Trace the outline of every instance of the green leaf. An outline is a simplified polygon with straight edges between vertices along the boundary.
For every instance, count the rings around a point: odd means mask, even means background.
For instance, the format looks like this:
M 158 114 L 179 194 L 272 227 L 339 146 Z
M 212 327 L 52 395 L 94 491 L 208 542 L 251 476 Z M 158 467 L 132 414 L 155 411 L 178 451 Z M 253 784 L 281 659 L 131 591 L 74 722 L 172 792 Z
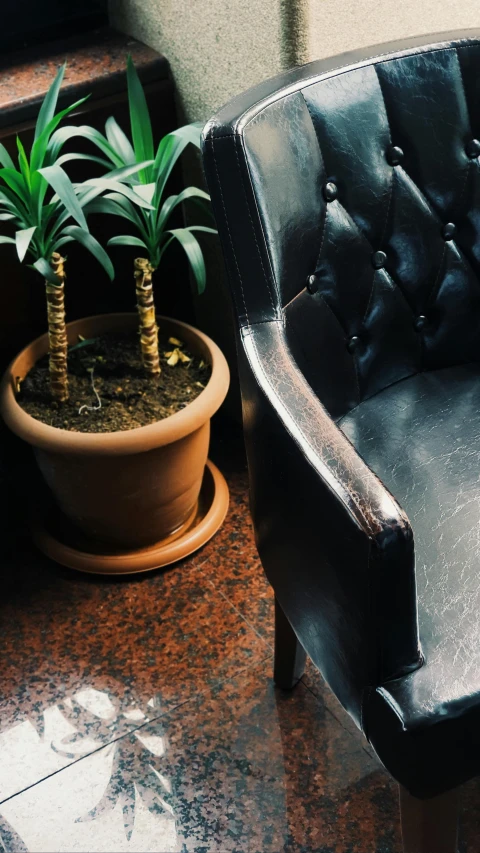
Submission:
M 186 125 L 163 137 L 159 145 L 153 168 L 157 186 L 153 204 L 159 205 L 161 200 L 166 183 L 176 162 L 188 144 L 192 144 L 199 148 L 200 146 L 200 129 L 198 125 Z
M 32 266 L 42 275 L 44 279 L 57 286 L 61 284 L 61 280 L 59 278 L 54 272 L 49 262 L 44 258 L 39 258 Z
M 6 187 L 2 186 L 0 190 L 0 204 L 4 207 L 15 212 L 16 214 L 20 215 L 20 208 L 22 203 L 16 194 L 11 191 Z
M 140 217 L 134 204 L 133 204 L 123 195 L 116 193 L 108 193 L 103 197 L 107 200 L 112 200 L 122 208 L 122 213 L 123 217 L 129 220 L 136 225 L 143 235 L 144 231 L 145 231 L 144 222 Z
M 124 196 L 143 208 L 150 210 L 155 209 L 152 205 L 145 201 L 137 194 L 121 183 L 112 179 L 102 178 L 95 178 L 84 181 L 84 186 L 92 186 L 110 190 L 118 193 Z
M 59 197 L 66 209 L 84 230 L 88 232 L 88 226 L 83 212 L 76 195 L 75 190 L 69 178 L 63 169 L 57 165 L 53 165 L 39 170 L 39 173 L 47 180 Z
M 29 228 L 17 231 L 15 235 L 15 239 L 17 250 L 18 257 L 21 263 L 23 261 L 28 249 L 31 242 L 33 236 L 38 226 L 34 226 Z
M 160 211 L 157 226 L 158 231 L 162 230 L 165 223 L 171 214 L 174 208 L 188 199 L 197 198 L 203 199 L 209 201 L 210 197 L 207 193 L 200 189 L 195 187 L 188 187 L 179 194 L 171 196 L 165 201 Z
M 54 205 L 52 213 L 44 218 L 46 223 L 53 217 L 55 217 L 49 236 L 50 241 L 54 237 L 71 217 L 70 212 L 64 209 L 62 205 L 60 208 L 61 202 L 59 202 L 59 205 Z M 44 207 L 42 212 L 45 213 L 48 207 Z
M 71 236 L 85 247 L 95 257 L 105 270 L 112 281 L 115 275 L 113 266 L 108 255 L 98 241 L 87 231 L 77 226 L 67 226 L 61 234 Z
M 145 242 L 138 238 L 134 236 L 126 235 L 121 236 L 117 236 L 110 239 L 107 244 L 108 246 L 119 245 L 125 246 L 126 245 L 130 246 L 134 246 L 143 248 L 148 251 L 148 247 Z
M 151 205 L 153 197 L 155 190 L 155 183 L 150 183 L 148 184 L 141 184 L 133 186 L 133 191 L 145 201 Z
M 204 293 L 206 282 L 206 270 L 202 250 L 197 240 L 190 230 L 182 228 L 168 231 L 166 233 L 170 234 L 180 242 L 186 254 L 188 259 L 197 284 L 198 294 Z
M 37 171 L 33 171 L 31 174 L 31 194 L 33 203 L 32 210 L 36 208 L 38 220 L 42 221 L 44 217 L 43 213 L 45 196 L 49 187 L 48 183 L 42 175 Z M 46 206 L 48 209 L 49 205 Z
M 8 168 L 15 169 L 13 161 L 4 145 L 0 142 L 0 163 L 3 167 Z
M 14 245 L 15 245 L 15 239 L 11 238 L 12 237 L 2 236 L 0 234 L 0 244 L 3 244 L 10 243 Z
M 164 167 L 166 163 L 170 160 L 171 156 L 175 156 L 175 162 L 179 155 L 176 152 L 177 145 L 181 147 L 181 151 L 190 143 L 200 149 L 201 143 L 201 123 L 192 123 L 181 127 L 163 137 L 159 144 L 155 158 L 154 169 L 156 171 Z
M 114 117 L 109 117 L 105 126 L 106 136 L 111 146 L 122 160 L 126 164 L 132 164 L 136 162 L 135 153 L 129 140 L 125 133 L 119 126 Z
M 139 217 L 135 207 L 126 197 L 118 193 L 114 192 L 110 192 L 105 194 L 104 198 L 112 200 L 121 205 L 127 210 L 133 214 L 140 222 Z
M 67 162 L 74 160 L 85 160 L 95 162 L 109 169 L 110 169 L 111 163 L 105 159 L 91 155 L 86 154 L 70 153 L 62 155 L 55 161 L 56 165 L 62 165 Z
M 29 223 L 27 221 L 29 213 L 28 209 L 25 203 L 19 198 L 17 194 L 7 187 L 2 186 L 0 190 L 0 204 L 9 211 L 13 212 L 20 222 L 25 223 L 25 227 L 27 227 Z
M 215 234 L 219 234 L 217 230 L 206 226 L 202 226 L 198 225 L 200 226 L 189 226 L 184 230 L 193 231 L 199 231 L 207 233 Z
M 75 191 L 77 195 L 79 205 L 82 209 L 87 207 L 89 203 L 96 199 L 103 191 L 101 187 L 87 187 L 84 185 L 75 186 Z M 57 209 L 53 211 L 57 213 L 56 219 L 49 236 L 51 238 L 55 235 L 70 217 L 70 212 L 64 208 L 62 213 L 59 213 L 58 205 L 62 203 L 59 200 L 57 205 L 53 206 Z
M 97 198 L 88 203 L 84 208 L 85 213 L 88 215 L 92 213 L 99 213 L 113 215 L 118 215 L 122 216 L 123 212 L 116 203 L 103 197 L 104 198 Z
M 70 347 L 68 351 L 72 352 L 97 343 L 98 338 L 93 338 L 91 339 L 85 339 L 80 341 L 76 344 Z
M 47 151 L 50 163 L 55 161 L 61 149 L 65 143 L 72 138 L 79 137 L 88 139 L 94 143 L 109 159 L 115 167 L 122 167 L 124 164 L 121 158 L 119 158 L 115 151 L 104 136 L 98 131 L 86 125 L 80 126 L 66 126 L 59 129 L 53 134 L 50 140 Z
M 10 188 L 27 207 L 28 210 L 29 198 L 29 193 L 23 177 L 16 169 L 2 168 L 0 171 L 0 176 Z
M 56 242 L 54 242 L 51 248 L 52 253 L 59 250 L 62 246 L 68 243 L 75 241 L 75 237 L 67 235 L 59 238 Z
M 0 213 L 0 221 L 4 221 L 8 220 L 15 219 L 15 214 L 11 213 Z
M 126 219 L 131 222 L 143 233 L 142 223 L 138 216 L 134 211 L 132 203 L 122 196 L 118 195 L 119 198 L 125 201 L 125 207 L 114 199 L 107 197 L 96 199 L 89 203 L 85 209 L 87 215 L 91 213 L 99 213 L 119 216 Z M 117 194 L 108 194 L 112 196 L 117 196 Z
M 110 180 L 113 179 L 123 182 L 129 177 L 152 164 L 154 160 L 147 160 L 139 163 L 131 164 L 111 171 L 104 175 L 103 177 Z M 136 188 L 143 185 L 135 184 Z
M 59 69 L 55 78 L 44 99 L 37 119 L 35 131 L 35 140 L 37 140 L 54 116 L 59 93 L 65 72 L 66 64 L 65 62 Z
M 30 190 L 30 168 L 23 144 L 17 135 L 16 141 L 18 152 L 18 160 L 21 172 L 23 176 L 25 183 Z
M 85 184 L 75 185 L 75 190 L 80 205 L 82 209 L 87 206 L 90 202 L 98 197 L 103 192 L 103 188 L 98 186 L 88 186 Z
M 47 153 L 50 137 L 63 118 L 87 100 L 89 96 L 86 96 L 60 112 L 51 119 L 43 131 L 35 141 L 32 147 L 31 154 L 31 167 L 32 171 L 39 169 L 44 163 L 45 157 Z
M 127 85 L 133 146 L 136 160 L 140 161 L 154 159 L 153 137 L 149 112 L 144 92 L 130 54 L 127 59 Z M 140 178 L 143 183 L 148 183 L 150 179 L 149 170 L 145 170 L 140 173 Z

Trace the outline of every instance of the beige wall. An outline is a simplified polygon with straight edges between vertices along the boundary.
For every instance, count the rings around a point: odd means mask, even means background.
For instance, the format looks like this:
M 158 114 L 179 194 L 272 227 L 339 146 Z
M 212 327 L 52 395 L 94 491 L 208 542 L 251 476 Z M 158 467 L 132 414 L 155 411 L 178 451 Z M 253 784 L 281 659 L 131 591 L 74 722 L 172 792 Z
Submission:
M 457 28 L 480 26 L 480 0 L 110 0 L 110 12 L 112 24 L 164 53 L 170 62 L 186 120 L 205 120 L 220 106 L 238 92 L 292 65 L 356 48 L 407 36 Z
M 307 49 L 310 59 L 333 55 L 350 50 L 406 37 L 472 27 L 480 27 L 480 0 L 309 0 Z
M 293 28 L 285 23 L 291 19 L 291 11 L 295 6 L 295 0 L 259 0 L 161 0 L 110 0 L 110 18 L 113 25 L 125 31 L 166 55 L 170 62 L 185 116 L 189 121 L 206 120 L 215 109 L 237 93 L 291 64 L 291 50 L 296 41 L 283 36 Z

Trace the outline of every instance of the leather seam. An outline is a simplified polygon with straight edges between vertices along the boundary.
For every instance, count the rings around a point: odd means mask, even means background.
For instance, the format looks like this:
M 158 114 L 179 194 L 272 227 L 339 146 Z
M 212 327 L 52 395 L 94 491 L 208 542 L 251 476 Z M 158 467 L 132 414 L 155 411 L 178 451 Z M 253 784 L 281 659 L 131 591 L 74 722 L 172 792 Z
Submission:
M 429 50 L 420 51 L 414 49 L 409 53 L 394 57 L 391 56 L 391 52 L 386 52 L 370 56 L 351 66 L 338 66 L 323 73 L 310 76 L 299 82 L 298 87 L 292 91 L 282 95 L 282 93 L 288 86 L 276 93 L 279 97 L 265 105 L 264 110 L 274 103 L 282 97 L 286 97 L 291 94 L 295 94 L 303 88 L 308 87 L 316 82 L 320 83 L 324 80 L 328 79 L 338 71 L 345 73 L 357 70 L 385 57 L 392 57 L 383 61 L 388 62 L 399 61 L 403 59 L 428 53 L 445 52 L 464 49 L 480 44 L 480 39 L 470 41 L 467 45 L 457 45 L 454 47 L 433 47 Z M 247 121 L 242 130 L 238 131 L 238 126 L 244 114 L 237 119 L 232 136 L 241 135 L 252 120 L 261 114 L 262 110 Z M 255 109 L 269 96 L 265 96 L 248 108 L 248 111 Z
M 353 364 L 356 382 L 358 398 L 359 402 L 362 402 L 362 397 L 360 379 L 359 369 L 357 360 L 355 356 L 355 352 L 353 352 L 352 357 Z
M 396 288 L 399 292 L 403 298 L 408 308 L 411 312 L 414 319 L 415 317 L 415 312 L 410 303 L 405 292 L 398 282 L 398 280 L 392 276 L 385 267 L 383 270 L 384 275 L 388 277 L 388 278 Z
M 393 167 L 392 169 L 386 215 L 381 237 L 380 242 L 380 247 L 383 245 L 387 228 L 393 194 L 393 190 L 395 175 L 395 170 Z M 364 326 L 369 312 L 375 288 L 376 276 L 377 270 L 374 270 L 370 294 L 364 314 L 362 324 Z M 386 107 L 382 92 L 383 101 L 388 124 L 388 116 L 386 112 Z M 399 290 L 400 289 L 395 281 L 389 276 L 392 281 Z M 391 142 L 390 124 L 389 126 L 389 137 Z
M 337 325 L 339 326 L 342 334 L 346 342 L 348 338 L 347 332 L 344 327 L 341 321 L 323 294 L 320 289 L 318 292 L 318 296 L 329 311 Z M 306 288 L 304 288 L 297 294 L 291 299 L 283 309 L 284 316 L 287 318 L 287 310 L 297 298 L 298 299 L 301 295 L 306 293 Z
M 301 94 L 309 116 L 323 166 L 325 175 L 328 174 L 324 157 L 321 148 L 320 141 L 310 108 L 303 91 L 300 90 Z M 325 209 L 320 247 L 317 257 L 315 272 L 318 268 L 326 234 L 327 226 L 328 203 L 325 203 Z M 357 362 L 354 353 L 352 357 L 358 398 L 359 402 L 362 398 L 359 371 Z M 340 322 L 335 313 L 323 295 L 321 294 L 324 302 L 330 309 L 332 313 L 341 327 L 346 338 L 347 333 Z M 354 221 L 343 205 L 340 205 L 347 214 L 352 222 Z M 357 230 L 363 234 L 360 230 L 357 225 Z
M 214 147 L 214 138 L 212 134 L 211 139 L 212 153 L 217 179 L 217 184 L 219 188 L 226 226 L 228 233 L 234 259 L 237 270 L 242 297 L 245 315 L 248 325 L 249 323 L 248 314 L 240 269 L 236 255 L 228 219 L 221 183 L 219 175 L 217 162 Z
M 315 273 L 318 268 L 323 249 L 327 228 L 328 204 L 326 204 L 323 219 L 323 223 L 321 241 L 319 250 L 315 266 Z M 317 143 L 320 149 L 318 137 L 316 135 Z M 323 161 L 323 155 L 322 157 L 322 163 Z M 308 104 L 307 107 L 308 110 Z
M 439 215 L 424 193 L 410 175 L 403 167 L 399 166 L 399 168 L 411 183 L 422 199 L 424 204 L 427 209 L 429 214 L 435 221 L 439 227 L 443 224 Z M 461 261 L 465 267 L 465 269 L 470 271 L 477 283 L 480 284 L 478 277 L 470 261 L 456 241 L 451 241 L 457 249 Z M 433 287 L 425 301 L 425 305 L 428 305 L 438 282 L 438 278 L 441 271 L 440 267 Z M 445 241 L 441 264 L 442 264 L 445 253 L 447 243 Z M 398 288 L 403 294 L 403 291 L 394 279 L 390 276 Z M 408 300 L 404 294 L 406 300 L 409 305 Z
M 370 306 L 372 301 L 375 288 L 376 278 L 377 274 L 377 270 L 374 270 L 370 292 L 369 297 L 362 321 L 362 326 L 364 326 L 366 321 L 367 316 L 369 312 Z
M 465 103 L 467 110 L 469 125 L 469 133 L 471 138 L 473 137 L 473 133 L 471 121 L 471 116 L 467 94 L 465 86 L 465 82 L 462 67 L 460 62 L 460 58 L 458 53 L 458 49 L 455 50 L 455 55 L 457 62 L 459 74 L 460 79 L 465 100 Z M 471 162 L 469 159 L 469 163 Z
M 236 145 L 234 148 L 246 203 L 248 215 L 250 222 L 255 243 L 261 264 L 263 275 L 265 280 L 274 318 L 277 313 L 271 291 L 270 282 L 266 272 L 260 248 L 255 231 L 255 228 L 252 216 L 250 210 L 249 203 L 238 153 Z M 244 161 L 249 174 L 250 184 L 252 187 L 252 183 L 247 158 L 244 151 Z M 263 233 L 263 226 L 260 214 L 257 206 L 257 212 L 262 230 Z M 267 242 L 264 235 L 263 235 L 265 246 L 267 246 Z M 256 196 L 252 189 L 254 199 L 256 205 Z M 273 271 L 271 268 L 272 278 L 273 276 Z
M 307 287 L 304 287 L 283 306 L 282 309 L 285 312 L 290 305 L 303 294 L 307 291 Z
M 242 325 L 241 327 L 243 331 L 252 330 L 257 326 L 267 324 L 278 321 L 278 318 L 273 319 L 269 318 L 270 319 L 259 320 L 255 320 L 255 322 L 250 322 L 246 325 Z
M 455 57 L 458 68 L 459 76 L 465 101 L 465 105 L 467 110 L 470 137 L 473 136 L 468 100 L 461 65 L 457 49 L 455 51 Z M 451 215 L 454 220 L 457 213 L 457 211 L 460 212 L 461 205 L 470 174 L 471 170 L 472 162 L 469 158 L 467 166 L 465 177 L 463 184 L 462 190 L 459 196 L 457 203 L 454 208 L 454 213 Z
M 456 205 L 454 209 L 454 214 L 451 218 L 455 219 L 458 211 L 458 216 L 460 216 L 460 210 L 463 199 L 467 185 L 469 176 L 470 176 L 471 168 L 473 164 L 471 160 L 469 160 L 466 170 L 465 177 L 463 184 L 461 193 L 460 194 Z
M 318 136 L 309 105 L 302 90 L 300 90 L 303 102 L 308 113 L 312 127 L 313 132 L 316 140 L 321 162 L 323 166 L 325 175 L 327 174 L 325 161 Z M 328 209 L 328 203 L 325 203 L 325 208 L 323 218 L 320 246 L 315 266 L 315 271 L 317 270 L 322 252 L 326 233 Z
M 345 343 L 348 338 L 348 334 L 339 318 L 336 314 L 334 310 L 325 297 L 325 295 L 319 290 L 319 296 L 327 307 L 339 326 L 345 338 Z
M 406 731 L 404 720 L 402 719 L 398 705 L 395 703 L 391 694 L 386 691 L 384 687 L 380 686 L 374 690 L 379 694 L 395 715 L 399 721 L 401 725 L 402 731 Z
M 446 241 L 443 246 L 443 249 L 436 277 L 433 285 L 425 301 L 425 305 L 428 306 L 430 303 L 437 289 L 437 286 L 440 279 L 441 274 L 443 271 L 447 245 Z

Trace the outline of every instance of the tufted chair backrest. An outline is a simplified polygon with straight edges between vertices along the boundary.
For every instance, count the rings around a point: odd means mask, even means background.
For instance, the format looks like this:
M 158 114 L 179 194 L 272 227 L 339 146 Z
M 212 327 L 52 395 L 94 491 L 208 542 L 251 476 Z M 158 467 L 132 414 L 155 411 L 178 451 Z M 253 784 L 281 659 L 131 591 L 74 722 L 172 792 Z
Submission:
M 435 43 L 424 46 L 425 37 L 379 49 L 375 56 L 360 52 L 308 65 L 259 86 L 232 102 L 207 125 L 204 136 L 205 163 L 241 325 L 281 319 L 290 349 L 302 372 L 332 416 L 338 417 L 377 391 L 413 373 L 479 359 L 480 347 L 480 30 L 435 37 Z

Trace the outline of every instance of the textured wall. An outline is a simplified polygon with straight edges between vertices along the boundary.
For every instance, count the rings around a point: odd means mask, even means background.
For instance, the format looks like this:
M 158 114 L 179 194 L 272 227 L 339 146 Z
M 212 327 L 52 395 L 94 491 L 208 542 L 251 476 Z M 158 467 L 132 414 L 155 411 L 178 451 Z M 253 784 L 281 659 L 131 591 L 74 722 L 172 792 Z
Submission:
M 302 10 L 298 14 L 296 0 L 166 0 L 110 0 L 110 19 L 114 26 L 127 32 L 166 55 L 170 61 L 185 117 L 190 121 L 207 119 L 214 110 L 240 91 L 296 62 L 296 47 L 307 27 L 298 28 Z
M 310 60 L 333 55 L 349 50 L 411 36 L 472 27 L 480 27 L 480 0 L 415 0 L 306 0 L 308 4 L 307 21 L 307 52 Z
M 212 112 L 237 93 L 285 68 L 317 58 L 333 55 L 351 49 L 407 36 L 456 28 L 480 26 L 480 0 L 319 0 L 110 0 L 110 16 L 113 25 L 166 54 L 171 64 L 185 118 L 190 121 L 207 119 Z

